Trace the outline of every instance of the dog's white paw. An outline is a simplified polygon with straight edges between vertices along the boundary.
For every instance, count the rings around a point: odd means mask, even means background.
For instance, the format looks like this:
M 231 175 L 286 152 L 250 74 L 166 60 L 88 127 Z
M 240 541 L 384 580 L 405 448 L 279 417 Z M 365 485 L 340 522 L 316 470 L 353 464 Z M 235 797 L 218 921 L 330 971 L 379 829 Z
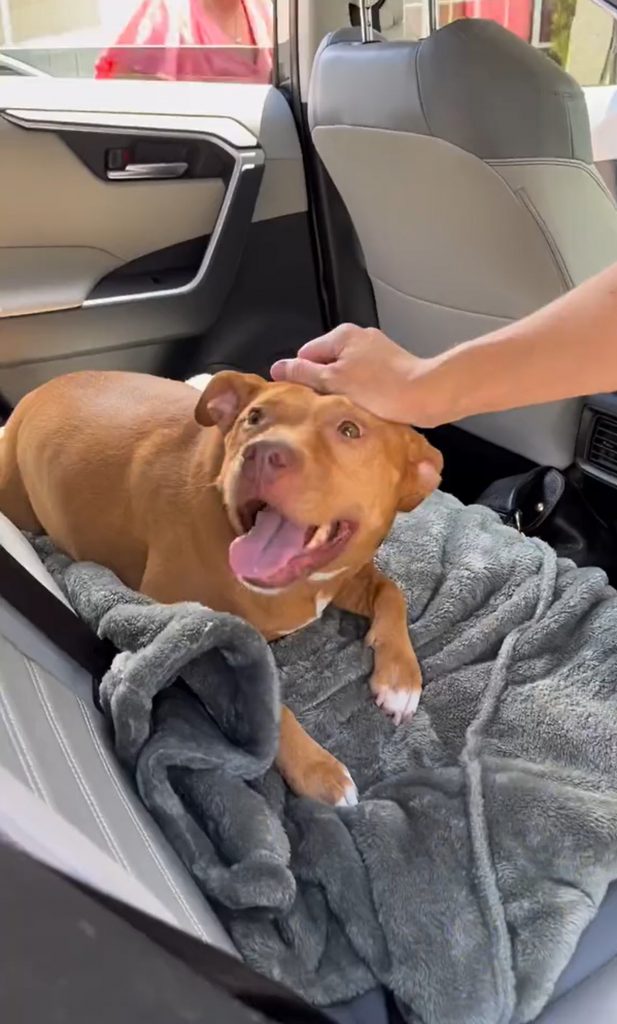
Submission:
M 392 716 L 396 725 L 411 718 L 417 710 L 421 694 L 421 689 L 408 690 L 384 687 L 379 690 L 375 698 L 376 704 L 387 714 Z
M 331 754 L 321 748 L 317 748 L 315 760 L 304 765 L 296 778 L 286 778 L 290 787 L 297 795 L 307 797 L 334 807 L 355 806 L 358 802 L 358 792 L 349 770 Z
M 197 375 L 187 380 L 185 383 L 194 388 L 200 392 L 204 391 L 207 385 L 212 378 L 212 374 L 203 374 Z
M 335 806 L 339 807 L 350 806 L 357 806 L 359 798 L 357 788 L 347 768 L 342 766 L 349 781 L 345 788 L 343 796 L 336 802 Z

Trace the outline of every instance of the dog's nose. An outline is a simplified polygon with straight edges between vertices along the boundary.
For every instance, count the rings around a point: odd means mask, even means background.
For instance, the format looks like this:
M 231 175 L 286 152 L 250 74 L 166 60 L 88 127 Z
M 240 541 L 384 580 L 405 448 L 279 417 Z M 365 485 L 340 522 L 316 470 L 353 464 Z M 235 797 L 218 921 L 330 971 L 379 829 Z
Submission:
M 243 457 L 245 472 L 252 476 L 271 480 L 286 471 L 293 469 L 297 464 L 297 456 L 293 448 L 284 443 L 264 440 L 252 443 L 244 450 Z

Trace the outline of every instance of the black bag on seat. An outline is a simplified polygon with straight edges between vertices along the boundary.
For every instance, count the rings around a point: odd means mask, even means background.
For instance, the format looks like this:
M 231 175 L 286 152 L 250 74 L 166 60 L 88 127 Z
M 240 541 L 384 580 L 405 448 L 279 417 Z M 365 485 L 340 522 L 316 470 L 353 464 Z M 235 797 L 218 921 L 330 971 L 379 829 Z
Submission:
M 547 542 L 561 557 L 569 558 L 579 566 L 596 566 L 604 569 L 613 581 L 617 576 L 617 540 L 614 530 L 598 516 L 574 477 L 565 475 L 553 467 L 539 467 L 529 472 L 495 481 L 477 498 L 477 504 L 484 505 L 497 512 L 504 523 L 529 536 L 536 536 Z

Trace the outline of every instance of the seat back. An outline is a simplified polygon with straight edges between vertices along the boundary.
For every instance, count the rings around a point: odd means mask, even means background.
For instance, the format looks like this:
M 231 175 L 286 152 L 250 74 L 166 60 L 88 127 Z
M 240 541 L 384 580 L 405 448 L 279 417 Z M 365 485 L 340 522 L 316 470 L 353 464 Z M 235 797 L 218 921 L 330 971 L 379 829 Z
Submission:
M 380 325 L 387 334 L 419 355 L 429 356 L 528 314 L 617 260 L 617 207 L 592 163 L 590 132 L 583 92 L 576 82 L 548 58 L 493 22 L 463 19 L 418 42 L 350 42 L 327 36 L 316 55 L 310 86 L 309 119 L 314 145 L 346 206 L 358 236 L 373 288 Z M 462 424 L 473 432 L 536 461 L 563 467 L 572 462 L 581 403 L 570 401 L 496 415 L 475 417 Z

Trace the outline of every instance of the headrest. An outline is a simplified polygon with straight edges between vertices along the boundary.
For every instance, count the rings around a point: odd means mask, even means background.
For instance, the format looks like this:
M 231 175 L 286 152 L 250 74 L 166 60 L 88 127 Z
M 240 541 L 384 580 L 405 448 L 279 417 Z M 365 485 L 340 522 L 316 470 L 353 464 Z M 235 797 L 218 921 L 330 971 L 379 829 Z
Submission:
M 341 125 L 382 129 L 436 136 L 487 160 L 510 159 L 575 159 L 592 163 L 590 130 L 584 94 L 577 82 L 549 58 L 493 21 L 466 19 L 452 23 L 422 41 L 357 43 L 327 36 L 315 57 L 309 97 L 309 119 L 311 127 Z

